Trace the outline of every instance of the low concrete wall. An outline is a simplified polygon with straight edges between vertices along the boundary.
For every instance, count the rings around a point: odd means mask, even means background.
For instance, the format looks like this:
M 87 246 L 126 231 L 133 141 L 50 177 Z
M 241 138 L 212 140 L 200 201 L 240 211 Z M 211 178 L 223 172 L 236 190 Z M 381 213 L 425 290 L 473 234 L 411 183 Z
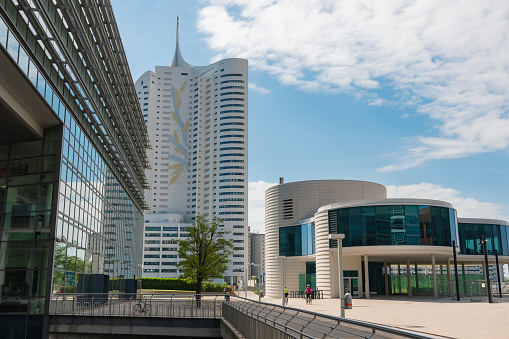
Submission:
M 76 316 L 51 316 L 50 321 L 49 338 L 54 339 L 68 338 L 75 339 L 96 339 L 121 337 L 123 339 L 155 337 L 174 338 L 196 337 L 207 338 L 221 338 L 220 327 L 220 319 L 162 318 L 102 317 Z

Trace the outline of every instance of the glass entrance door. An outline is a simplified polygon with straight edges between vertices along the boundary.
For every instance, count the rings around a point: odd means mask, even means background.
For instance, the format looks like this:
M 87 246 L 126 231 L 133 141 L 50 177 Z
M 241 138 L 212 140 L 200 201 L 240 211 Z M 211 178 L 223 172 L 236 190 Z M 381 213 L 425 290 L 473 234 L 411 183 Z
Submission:
M 344 293 L 349 293 L 353 296 L 358 296 L 358 278 L 356 277 L 348 277 L 344 278 Z

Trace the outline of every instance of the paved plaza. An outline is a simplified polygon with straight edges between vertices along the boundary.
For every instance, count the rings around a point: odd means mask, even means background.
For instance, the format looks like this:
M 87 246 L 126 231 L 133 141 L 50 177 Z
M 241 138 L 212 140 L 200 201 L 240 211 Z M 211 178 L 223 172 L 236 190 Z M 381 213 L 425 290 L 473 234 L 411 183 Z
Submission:
M 452 338 L 509 338 L 509 296 L 505 295 L 503 299 L 495 298 L 495 303 L 490 304 L 486 301 L 480 302 L 470 302 L 470 299 L 464 298 L 459 302 L 451 297 L 442 297 L 436 300 L 432 297 L 380 296 L 375 296 L 370 299 L 353 299 L 353 309 L 346 311 L 346 317 L 353 319 L 442 336 Z M 339 299 L 322 299 L 314 300 L 312 305 L 306 305 L 304 299 L 290 298 L 288 306 L 304 309 L 315 312 L 336 316 L 340 316 Z M 263 302 L 281 305 L 281 299 L 262 298 Z M 248 298 L 258 301 L 258 297 L 249 291 Z M 244 292 L 240 292 L 241 297 L 245 296 Z

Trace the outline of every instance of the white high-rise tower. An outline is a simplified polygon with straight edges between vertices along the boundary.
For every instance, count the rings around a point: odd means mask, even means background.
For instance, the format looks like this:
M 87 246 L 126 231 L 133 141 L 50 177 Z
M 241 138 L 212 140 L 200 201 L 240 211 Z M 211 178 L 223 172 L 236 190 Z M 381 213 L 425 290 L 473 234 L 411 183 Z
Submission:
M 135 85 L 152 145 L 148 155 L 152 168 L 146 172 L 152 189 L 146 191 L 146 197 L 150 210 L 145 212 L 144 257 L 144 277 L 179 277 L 176 265 L 179 260 L 177 253 L 177 239 L 186 236 L 185 228 L 193 223 L 197 215 L 203 215 L 210 221 L 216 216 L 223 220 L 224 229 L 231 232 L 228 236 L 234 240 L 235 249 L 225 281 L 235 284 L 247 268 L 248 209 L 248 60 L 235 58 L 222 60 L 208 66 L 193 66 L 184 61 L 179 48 L 177 20 L 176 50 L 171 66 L 155 66 L 155 72 L 147 71 L 136 81 Z

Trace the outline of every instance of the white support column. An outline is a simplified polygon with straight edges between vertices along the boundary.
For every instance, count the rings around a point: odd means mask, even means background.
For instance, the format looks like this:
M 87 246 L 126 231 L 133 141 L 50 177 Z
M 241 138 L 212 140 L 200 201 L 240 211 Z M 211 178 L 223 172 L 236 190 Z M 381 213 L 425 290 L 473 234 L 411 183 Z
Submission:
M 447 258 L 446 260 L 447 268 L 448 288 L 449 286 L 449 296 L 452 296 L 452 288 L 451 271 L 451 267 L 450 258 Z
M 433 285 L 434 295 L 435 299 L 438 299 L 438 290 L 436 273 L 435 254 L 431 254 L 432 268 Z
M 406 262 L 407 280 L 407 290 L 408 296 L 412 296 L 411 278 L 410 262 L 410 258 L 408 257 L 406 257 Z
M 388 296 L 389 294 L 388 277 L 388 268 L 387 261 L 385 261 L 384 264 L 384 273 L 385 291 L 385 295 Z
M 338 257 L 339 273 L 339 277 L 340 299 L 340 313 L 341 317 L 345 318 L 345 303 L 344 282 L 344 277 L 343 273 L 344 269 L 343 263 L 342 242 L 344 238 L 344 234 L 339 235 L 342 236 L 337 239 L 338 245 Z
M 440 269 L 440 273 L 441 287 L 440 285 L 441 289 L 441 293 L 443 294 L 444 288 L 444 278 L 443 269 L 443 265 L 441 265 L 443 264 L 439 265 Z
M 282 305 L 285 306 L 284 285 L 285 287 L 285 267 L 286 257 L 282 257 L 282 266 L 283 270 L 282 275 L 282 285 L 281 289 L 282 297 Z
M 369 276 L 369 268 L 368 255 L 364 255 L 364 262 L 365 280 L 365 293 L 366 299 L 370 299 L 370 295 Z

